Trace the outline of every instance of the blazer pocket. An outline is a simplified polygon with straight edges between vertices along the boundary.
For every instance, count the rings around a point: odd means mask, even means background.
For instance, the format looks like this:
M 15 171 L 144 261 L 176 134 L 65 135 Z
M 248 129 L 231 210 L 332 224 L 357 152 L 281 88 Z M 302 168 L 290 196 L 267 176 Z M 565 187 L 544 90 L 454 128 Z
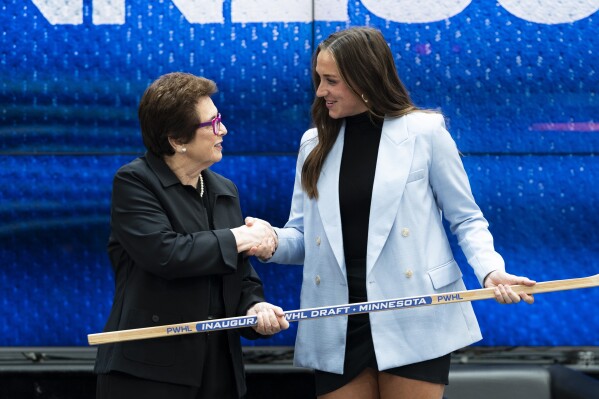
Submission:
M 425 170 L 423 169 L 421 169 L 410 173 L 408 176 L 408 178 L 406 184 L 409 183 L 419 180 L 423 179 L 425 175 Z
M 434 289 L 438 290 L 455 282 L 462 278 L 462 273 L 460 269 L 455 260 L 452 260 L 446 263 L 436 267 L 428 271 L 429 276 L 433 285 Z
M 144 364 L 164 367 L 174 365 L 177 353 L 177 345 L 180 340 L 179 336 L 165 338 L 151 339 L 123 342 L 123 355 L 130 360 Z M 161 313 L 155 313 L 144 310 L 132 309 L 126 314 L 126 329 L 130 329 L 180 323 L 182 318 L 176 315 Z

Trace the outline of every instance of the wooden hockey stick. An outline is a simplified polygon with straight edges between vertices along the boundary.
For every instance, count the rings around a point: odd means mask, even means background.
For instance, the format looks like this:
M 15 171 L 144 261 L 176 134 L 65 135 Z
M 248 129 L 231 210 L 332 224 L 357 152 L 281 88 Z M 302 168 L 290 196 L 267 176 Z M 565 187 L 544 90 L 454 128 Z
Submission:
M 325 317 L 339 316 L 425 306 L 446 304 L 494 298 L 494 288 L 479 289 L 436 294 L 365 302 L 286 311 L 285 316 L 289 322 Z M 92 334 L 87 335 L 89 344 L 93 345 L 172 336 L 177 335 L 206 332 L 253 326 L 257 324 L 257 316 L 241 316 L 235 317 L 141 328 Z M 511 286 L 512 290 L 517 293 L 534 294 L 599 286 L 599 274 L 588 277 L 540 282 L 533 286 L 515 285 Z

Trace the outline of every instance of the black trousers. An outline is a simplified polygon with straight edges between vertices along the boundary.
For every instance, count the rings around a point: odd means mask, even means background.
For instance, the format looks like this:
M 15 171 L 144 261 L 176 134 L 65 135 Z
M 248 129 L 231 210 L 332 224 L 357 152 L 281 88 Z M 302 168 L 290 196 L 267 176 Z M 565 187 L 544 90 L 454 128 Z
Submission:
M 206 333 L 207 349 L 201 386 L 197 387 L 144 379 L 126 373 L 116 372 L 98 375 L 97 382 L 96 399 L 129 399 L 133 398 L 158 399 L 239 399 L 229 352 L 226 331 Z M 230 381 L 222 383 L 224 375 L 229 375 Z

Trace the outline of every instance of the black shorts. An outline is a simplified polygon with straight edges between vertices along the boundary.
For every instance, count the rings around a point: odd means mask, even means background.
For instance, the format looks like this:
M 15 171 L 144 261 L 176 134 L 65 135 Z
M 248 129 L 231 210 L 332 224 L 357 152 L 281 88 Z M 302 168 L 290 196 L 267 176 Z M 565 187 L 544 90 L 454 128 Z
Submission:
M 345 352 L 344 372 L 342 375 L 315 370 L 315 380 L 316 394 L 320 395 L 331 392 L 347 384 L 367 368 L 379 370 L 375 354 L 368 314 L 357 314 L 349 317 L 348 321 Z M 448 384 L 448 380 L 451 354 L 437 358 L 381 371 L 391 374 L 407 378 L 439 384 Z
M 451 357 L 451 353 L 447 355 L 437 358 L 403 366 L 397 367 L 381 371 L 383 372 L 402 377 L 422 381 L 447 385 L 448 381 Z M 338 374 L 315 370 L 315 379 L 316 395 L 323 395 L 340 388 L 348 383 L 364 370 L 355 370 L 351 373 Z

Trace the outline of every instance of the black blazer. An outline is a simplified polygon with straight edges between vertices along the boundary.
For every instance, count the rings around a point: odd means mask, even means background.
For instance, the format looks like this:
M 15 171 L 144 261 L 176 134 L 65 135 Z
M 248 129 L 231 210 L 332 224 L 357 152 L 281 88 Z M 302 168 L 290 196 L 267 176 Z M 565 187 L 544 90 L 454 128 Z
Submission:
M 222 287 L 226 317 L 245 315 L 250 305 L 264 300 L 262 283 L 247 258 L 237 253 L 236 242 L 230 229 L 244 224 L 237 189 L 231 181 L 209 170 L 202 171 L 213 213 L 213 231 L 201 207 L 199 193 L 192 186 L 183 186 L 164 161 L 149 152 L 117 170 L 113 184 L 111 219 L 111 233 L 108 245 L 108 251 L 115 275 L 115 294 L 111 311 L 104 331 L 111 331 L 204 320 L 209 316 L 209 276 L 222 275 Z M 147 379 L 200 387 L 204 364 L 205 338 L 202 333 L 169 337 L 100 345 L 95 366 L 95 373 L 119 371 Z M 230 349 L 230 354 L 234 368 L 239 395 L 245 394 L 245 380 L 243 368 L 240 334 L 252 339 L 260 337 L 252 328 L 227 330 Z M 223 383 L 231 384 L 230 376 L 223 376 Z

